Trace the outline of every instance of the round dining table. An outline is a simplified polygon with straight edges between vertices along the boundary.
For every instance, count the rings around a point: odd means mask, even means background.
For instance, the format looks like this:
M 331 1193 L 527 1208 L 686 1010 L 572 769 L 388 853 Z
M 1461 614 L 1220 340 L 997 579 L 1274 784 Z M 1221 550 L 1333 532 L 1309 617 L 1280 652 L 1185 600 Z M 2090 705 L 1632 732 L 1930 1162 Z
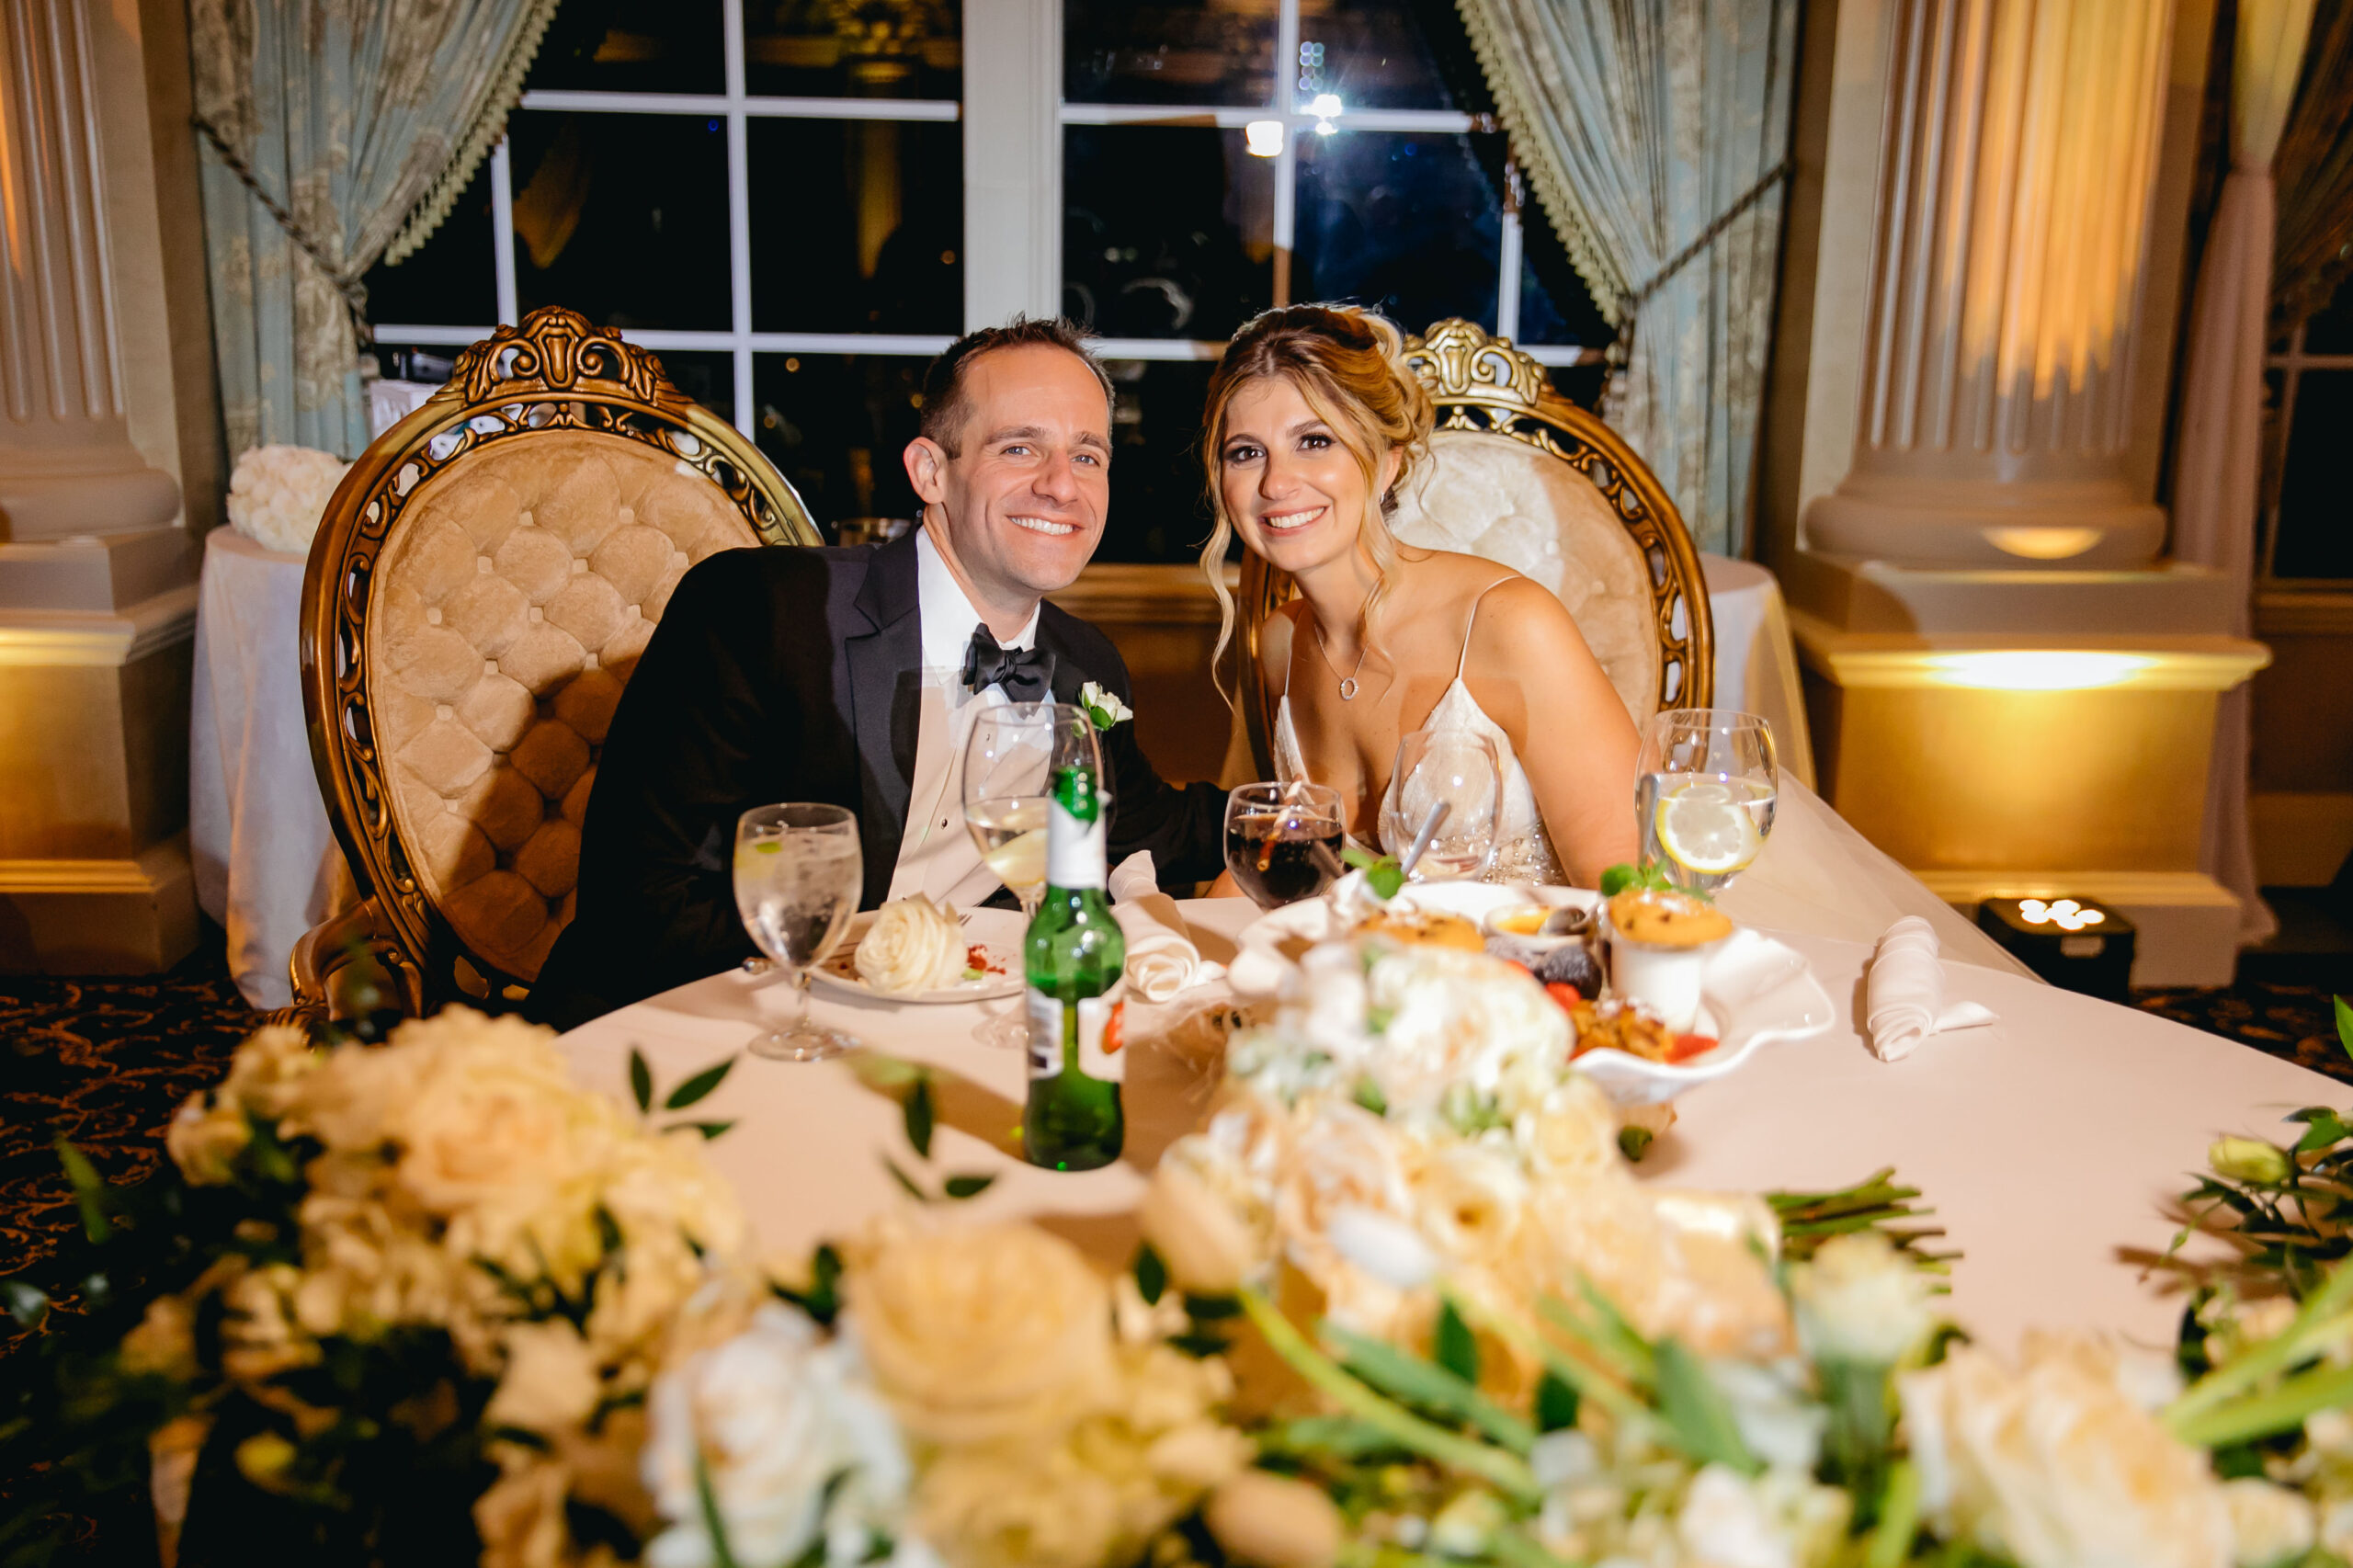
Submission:
M 1904 1061 L 1881 1062 L 1859 1029 L 1869 943 L 1784 926 L 1768 931 L 1804 956 L 1836 1003 L 1837 1021 L 1814 1037 L 1764 1048 L 1738 1073 L 1691 1090 L 1637 1169 L 1661 1186 L 1714 1190 L 1814 1190 L 1842 1187 L 1889 1165 L 1933 1208 L 1953 1263 L 1949 1314 L 1983 1342 L 2008 1347 L 2027 1327 L 2108 1329 L 2150 1347 L 2171 1345 L 2179 1295 L 2147 1267 L 2179 1228 L 2177 1203 L 2217 1135 L 2245 1132 L 2281 1140 L 2284 1113 L 2335 1099 L 2336 1085 L 2310 1071 L 2156 1017 L 2056 989 L 2015 970 L 1949 956 L 1946 997 L 1984 1004 L 1999 1023 L 1933 1036 Z M 1013 1150 L 1025 1080 L 1022 1055 L 976 1042 L 974 1026 L 1010 1003 L 914 1006 L 817 992 L 811 1004 L 825 1020 L 857 1033 L 866 1051 L 805 1064 L 741 1056 L 719 1089 L 686 1112 L 661 1114 L 658 1096 L 790 1014 L 795 1000 L 785 979 L 730 971 L 629 1006 L 571 1031 L 559 1041 L 585 1083 L 626 1096 L 631 1050 L 642 1052 L 656 1083 L 656 1119 L 733 1122 L 709 1147 L 716 1165 L 734 1185 L 766 1250 L 792 1260 L 912 1199 L 892 1167 L 934 1196 L 950 1176 L 992 1175 L 987 1190 L 967 1201 L 933 1200 L 959 1220 L 1029 1220 L 1066 1235 L 1109 1268 L 1131 1257 L 1138 1235 L 1132 1215 L 1159 1152 L 1196 1124 L 1219 1075 L 1217 1030 L 1206 1023 L 1226 995 L 1222 983 L 1200 984 L 1165 1004 L 1131 1004 L 1125 1155 L 1093 1174 L 1058 1174 L 1023 1165 Z M 888 1058 L 932 1069 L 939 1124 L 926 1161 L 910 1148 Z M 1242 900 L 1201 900 L 1177 905 L 1205 959 L 1227 958 L 1256 909 Z

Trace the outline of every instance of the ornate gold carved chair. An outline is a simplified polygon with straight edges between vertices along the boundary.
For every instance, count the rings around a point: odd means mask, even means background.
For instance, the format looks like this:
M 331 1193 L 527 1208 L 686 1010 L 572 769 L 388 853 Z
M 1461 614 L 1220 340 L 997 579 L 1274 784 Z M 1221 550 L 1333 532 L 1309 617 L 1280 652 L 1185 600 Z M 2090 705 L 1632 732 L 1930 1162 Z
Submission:
M 801 499 L 748 440 L 675 389 L 654 357 L 568 311 L 549 307 L 464 350 L 449 384 L 372 443 L 335 491 L 313 543 L 305 579 L 300 645 L 313 756 L 333 823 L 364 899 L 358 909 L 307 934 L 292 957 L 297 1012 L 323 1012 L 328 973 L 358 941 L 389 969 L 408 1012 L 465 999 L 500 1008 L 522 998 L 573 908 L 581 820 L 614 705 L 681 574 L 712 552 L 741 546 L 821 542 Z
M 1677 509 L 1641 459 L 1598 418 L 1553 392 L 1541 364 L 1468 321 L 1449 317 L 1407 342 L 1407 360 L 1438 404 L 1430 457 L 1399 496 L 1392 528 L 1407 544 L 1481 555 L 1541 582 L 1562 598 L 1638 724 L 1665 707 L 1708 705 L 1712 690 L 1711 624 L 1699 562 Z M 1293 592 L 1288 577 L 1246 554 L 1238 600 L 1245 623 L 1243 714 L 1258 778 L 1272 777 L 1270 725 L 1276 694 L 1258 676 L 1258 627 Z

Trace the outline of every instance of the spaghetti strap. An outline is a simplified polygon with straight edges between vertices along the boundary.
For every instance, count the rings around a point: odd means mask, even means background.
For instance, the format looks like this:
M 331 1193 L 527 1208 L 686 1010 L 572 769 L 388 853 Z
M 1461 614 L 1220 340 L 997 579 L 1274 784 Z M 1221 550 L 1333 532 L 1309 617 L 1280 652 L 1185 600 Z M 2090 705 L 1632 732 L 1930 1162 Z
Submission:
M 1512 579 L 1510 574 L 1489 583 L 1474 599 L 1466 625 L 1455 680 L 1461 681 L 1467 663 L 1467 653 L 1478 610 L 1479 605 L 1492 589 Z

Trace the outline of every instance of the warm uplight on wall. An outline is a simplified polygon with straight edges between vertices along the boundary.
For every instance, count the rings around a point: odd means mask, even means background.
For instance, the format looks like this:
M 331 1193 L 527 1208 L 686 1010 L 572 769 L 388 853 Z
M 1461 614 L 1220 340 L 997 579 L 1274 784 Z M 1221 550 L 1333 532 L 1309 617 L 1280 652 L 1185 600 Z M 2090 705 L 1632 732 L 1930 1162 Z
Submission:
M 1281 120 L 1267 119 L 1249 122 L 1245 128 L 1246 151 L 1252 155 L 1263 158 L 1275 158 L 1281 154 L 1285 141 L 1285 126 Z
M 2075 899 L 2063 898 L 2049 902 L 2035 898 L 2019 900 L 2019 915 L 2026 923 L 2032 926 L 2052 924 L 2065 931 L 2075 931 L 2104 923 L 2107 917 L 2102 908 L 2083 906 Z
M 1972 688 L 2019 691 L 2054 691 L 2090 689 L 2120 684 L 2154 663 L 2143 655 L 2088 651 L 2036 651 L 2016 650 L 1946 653 L 1934 656 L 1929 662 L 1936 684 Z

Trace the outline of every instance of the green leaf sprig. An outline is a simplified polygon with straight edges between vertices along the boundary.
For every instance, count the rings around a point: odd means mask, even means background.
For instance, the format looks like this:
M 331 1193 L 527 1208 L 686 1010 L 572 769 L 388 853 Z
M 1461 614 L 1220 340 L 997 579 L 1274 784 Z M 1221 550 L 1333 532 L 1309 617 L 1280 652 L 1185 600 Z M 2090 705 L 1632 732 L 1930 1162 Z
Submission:
M 665 1112 L 686 1110 L 708 1097 L 726 1077 L 737 1060 L 732 1056 L 696 1072 L 669 1091 L 660 1101 Z M 651 1069 L 640 1049 L 632 1045 L 630 1054 L 629 1074 L 632 1099 L 642 1117 L 654 1114 L 655 1089 Z M 695 1130 L 707 1141 L 718 1138 L 736 1125 L 733 1119 L 715 1121 L 688 1119 L 672 1122 L 661 1129 L 664 1133 L 684 1130 Z
M 867 1084 L 893 1095 L 900 1103 L 905 1137 L 917 1158 L 928 1167 L 938 1123 L 938 1093 L 931 1069 L 895 1058 L 874 1057 L 860 1066 L 860 1076 Z M 897 1186 L 920 1203 L 973 1199 L 989 1188 L 996 1178 L 994 1173 L 958 1173 L 946 1175 L 935 1194 L 923 1179 L 886 1154 L 881 1160 Z
M 1393 857 L 1384 855 L 1377 857 L 1361 847 L 1350 844 L 1342 849 L 1342 858 L 1348 865 L 1365 872 L 1367 885 L 1376 896 L 1385 901 L 1395 897 L 1404 885 L 1405 879 L 1399 861 Z
M 1630 889 L 1685 894 L 1705 903 L 1713 903 L 1712 897 L 1702 890 L 1686 887 L 1673 880 L 1661 861 L 1646 859 L 1638 864 L 1620 863 L 1607 868 L 1598 880 L 1597 888 L 1604 898 L 1612 898 Z
M 1824 1192 L 1770 1192 L 1763 1195 L 1779 1222 L 1782 1237 L 1781 1260 L 1786 1263 L 1809 1261 L 1823 1242 L 1836 1235 L 1875 1230 L 1927 1273 L 1947 1275 L 1961 1252 L 1930 1252 L 1925 1244 L 1946 1233 L 1941 1226 L 1915 1223 L 1933 1216 L 1937 1210 L 1917 1204 L 1921 1190 L 1896 1183 L 1893 1166 L 1887 1166 L 1848 1187 Z

